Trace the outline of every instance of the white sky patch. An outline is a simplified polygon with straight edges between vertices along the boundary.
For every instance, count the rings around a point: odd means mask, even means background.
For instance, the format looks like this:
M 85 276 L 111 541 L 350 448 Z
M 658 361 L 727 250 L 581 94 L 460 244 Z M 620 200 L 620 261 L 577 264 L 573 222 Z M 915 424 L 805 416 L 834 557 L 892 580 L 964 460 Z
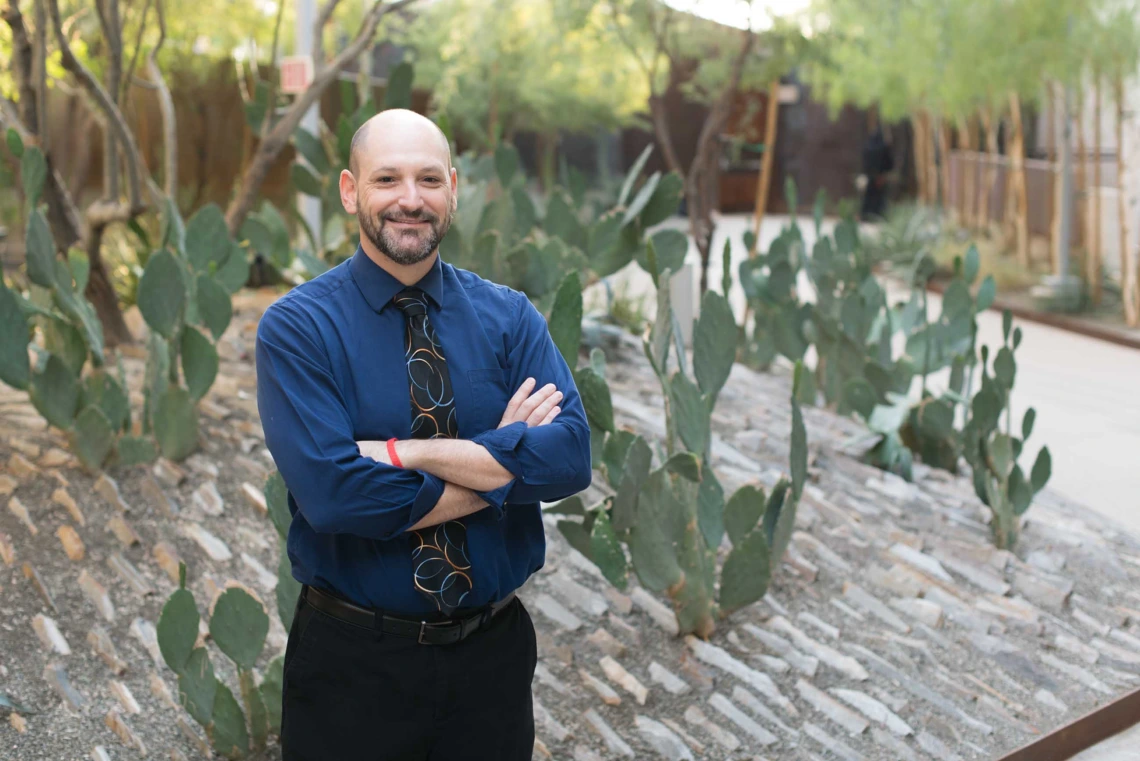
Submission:
M 725 25 L 744 29 L 751 28 L 757 31 L 761 31 L 771 28 L 773 19 L 803 12 L 810 6 L 810 0 L 756 0 L 752 3 L 745 0 L 663 0 L 670 6 L 680 11 L 687 12 Z

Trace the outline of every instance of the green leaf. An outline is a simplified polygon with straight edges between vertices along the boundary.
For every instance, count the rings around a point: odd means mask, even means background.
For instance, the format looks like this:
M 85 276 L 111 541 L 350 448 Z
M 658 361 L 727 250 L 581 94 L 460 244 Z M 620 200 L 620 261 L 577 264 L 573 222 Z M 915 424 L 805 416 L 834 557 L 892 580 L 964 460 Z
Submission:
M 790 467 L 794 497 L 797 501 L 802 493 L 807 474 L 807 442 L 806 431 L 800 407 L 793 394 L 791 406 L 792 416 L 792 428 L 790 438 Z
M 177 674 L 182 674 L 189 662 L 199 633 L 199 624 L 200 618 L 193 595 L 188 589 L 180 588 L 173 593 L 164 605 L 156 628 L 159 648 L 167 665 Z
M 625 227 L 635 220 L 637 220 L 650 201 L 661 179 L 660 173 L 653 173 L 640 189 L 637 194 L 629 204 L 624 213 L 621 226 Z
M 196 648 L 191 653 L 179 675 L 179 685 L 180 703 L 201 726 L 208 726 L 211 722 L 214 710 L 215 696 L 218 683 L 214 675 L 212 664 L 205 648 Z M 195 628 L 195 638 L 197 633 Z
M 157 400 L 152 420 L 155 438 L 162 454 L 170 460 L 179 461 L 190 455 L 198 446 L 198 415 L 188 390 L 177 386 L 168 386 Z
M 198 210 L 189 220 L 186 227 L 186 258 L 194 272 L 209 272 L 211 264 L 219 267 L 229 254 L 231 249 L 231 242 L 223 213 L 217 204 L 211 203 Z
M 661 177 L 639 215 L 639 223 L 642 229 L 647 229 L 662 222 L 677 213 L 682 196 L 684 183 L 679 174 L 671 172 Z
M 183 372 L 189 393 L 193 401 L 198 401 L 208 392 L 216 377 L 219 365 L 218 353 L 214 346 L 202 333 L 192 326 L 185 326 L 181 333 L 181 357 Z
M 263 648 L 269 625 L 269 619 L 262 603 L 240 587 L 232 587 L 222 592 L 215 602 L 209 625 L 211 637 L 222 651 L 242 669 L 252 669 Z
M 33 209 L 29 215 L 25 234 L 26 248 L 26 267 L 28 279 L 36 285 L 50 289 L 56 286 L 56 281 L 54 264 L 56 259 L 56 247 L 45 217 L 39 209 Z
M 186 235 L 184 222 L 174 199 L 166 198 L 163 205 L 163 223 L 160 248 L 168 246 L 180 253 L 185 251 Z
M 1010 475 L 1008 489 L 1009 501 L 1012 506 L 1015 515 L 1021 515 L 1025 513 L 1032 502 L 1033 492 L 1020 467 L 1015 465 Z
M 708 547 L 714 549 L 718 548 L 723 538 L 725 531 L 724 519 L 725 503 L 723 489 L 710 467 L 705 467 L 698 494 L 698 525 Z
M 88 282 L 90 270 L 90 265 L 88 257 L 83 251 L 76 249 L 70 249 L 68 252 L 68 264 L 75 282 L 75 293 L 82 294 L 85 290 Z
M 412 109 L 412 94 L 414 74 L 414 68 L 410 62 L 401 62 L 389 71 L 383 103 L 383 110 L 396 108 L 403 109 Z
M 676 551 L 663 526 L 658 521 L 640 521 L 632 530 L 629 546 L 633 567 L 642 585 L 652 592 L 661 592 L 674 585 L 682 579 L 682 572 L 677 560 Z
M 560 239 L 568 245 L 584 249 L 588 248 L 589 243 L 586 229 L 582 225 L 570 200 L 563 191 L 556 190 L 551 195 L 547 203 L 546 215 L 543 221 L 543 229 L 548 235 Z M 617 232 L 607 230 L 607 235 L 613 235 L 613 240 L 617 240 Z
M 22 390 L 27 389 L 31 380 L 31 368 L 28 354 L 29 334 L 27 319 L 14 292 L 8 289 L 0 279 L 0 381 L 13 388 Z
M 35 407 L 51 425 L 64 430 L 69 429 L 73 423 L 80 396 L 80 387 L 76 376 L 59 356 L 50 354 L 42 371 L 34 373 L 31 381 L 30 398 Z
M 574 373 L 574 379 L 587 414 L 588 420 L 591 426 L 596 426 L 607 432 L 612 433 L 614 429 L 612 401 L 608 384 L 590 367 L 582 367 Z
M 645 439 L 640 436 L 635 436 L 624 458 L 619 483 L 613 505 L 611 518 L 615 531 L 625 531 L 636 525 L 638 505 L 643 488 L 648 478 L 652 460 L 652 453 Z
M 581 340 L 581 327 L 583 311 L 581 281 L 578 272 L 569 272 L 562 281 L 558 289 L 548 326 L 551 337 L 571 370 L 577 366 L 579 349 Z
M 294 131 L 293 142 L 297 151 L 315 172 L 321 175 L 326 175 L 332 170 L 324 146 L 317 136 L 303 128 L 299 127 Z
M 1016 373 L 1016 363 L 1013 353 L 1011 349 L 1003 346 L 998 352 L 994 360 L 993 367 L 995 378 L 1000 385 L 1007 390 L 1011 389 L 1014 384 Z
M 738 329 L 730 306 L 725 296 L 707 290 L 702 298 L 700 315 L 693 332 L 693 370 L 701 392 L 713 402 L 729 377 L 736 355 Z
M 874 388 L 863 378 L 856 377 L 848 380 L 844 386 L 844 404 L 866 420 L 870 419 L 876 405 L 878 396 Z
M 763 528 L 770 552 L 773 571 L 777 568 L 788 546 L 793 531 L 798 502 L 798 497 L 793 493 L 789 499 L 789 490 L 791 486 L 786 478 L 781 478 L 773 488 L 768 498 L 763 519 Z
M 649 241 L 652 245 L 657 260 L 657 271 L 669 270 L 675 273 L 682 267 L 688 250 L 688 237 L 680 231 L 672 228 L 660 230 L 650 237 Z M 652 276 L 656 274 L 650 267 L 647 254 L 649 245 L 645 247 L 639 247 L 636 256 L 638 264 L 648 273 Z
M 504 188 L 510 187 L 518 171 L 520 160 L 517 150 L 510 143 L 501 143 L 495 148 L 494 159 L 496 175 Z
M 115 433 L 109 420 L 99 407 L 90 404 L 76 418 L 71 437 L 72 448 L 80 462 L 90 471 L 98 471 L 106 460 L 113 448 Z
M 756 485 L 748 484 L 739 488 L 729 499 L 724 510 L 724 525 L 730 540 L 735 545 L 741 543 L 744 539 L 760 522 L 763 517 L 766 508 L 765 495 L 763 489 Z
M 979 273 L 980 269 L 980 257 L 976 245 L 971 244 L 966 253 L 962 276 L 967 284 L 972 284 Z
M 279 617 L 286 631 L 290 631 L 296 606 L 303 585 L 292 576 L 292 566 L 286 549 L 286 540 L 283 536 L 279 541 L 278 581 L 275 591 Z
M 677 371 L 672 377 L 670 385 L 670 396 L 673 408 L 673 418 L 677 432 L 685 446 L 690 451 L 703 457 L 709 446 L 711 432 L 710 411 L 707 403 L 697 386 L 682 373 Z
M 47 176 L 47 165 L 43 152 L 35 145 L 26 147 L 21 157 L 21 172 L 24 194 L 28 207 L 34 209 L 39 203 Z
M 602 460 L 609 485 L 615 489 L 619 487 L 623 470 L 629 450 L 636 438 L 636 434 L 626 429 L 620 429 L 605 438 Z
M 230 252 L 223 264 L 214 272 L 214 279 L 231 295 L 236 293 L 244 287 L 249 278 L 250 264 L 246 249 L 231 241 Z M 199 298 L 199 308 L 201 311 L 200 296 Z
M 571 497 L 564 499 L 550 506 L 543 508 L 543 513 L 576 516 L 585 518 L 587 514 L 584 504 L 580 496 L 575 495 Z
M 122 467 L 131 467 L 136 465 L 153 463 L 157 458 L 157 451 L 154 444 L 150 439 L 139 436 L 122 436 L 116 443 L 117 464 Z
M 222 756 L 232 759 L 244 758 L 249 752 L 249 736 L 247 731 L 245 717 L 240 706 L 227 686 L 218 681 L 217 684 L 212 712 L 213 720 L 207 727 L 207 733 L 215 750 Z
M 1003 479 L 1008 475 L 1013 464 L 1013 460 L 1012 441 L 1006 434 L 996 434 L 990 448 L 990 454 L 993 466 L 998 477 Z
M 270 734 L 279 735 L 281 730 L 281 715 L 284 661 L 283 656 L 279 656 L 271 660 L 268 665 L 260 688 L 262 700 L 267 710 L 267 716 Z
M 1022 423 L 1022 439 L 1027 440 L 1031 434 L 1035 423 L 1036 413 L 1034 408 L 1028 408 L 1024 416 Z
M 721 572 L 719 602 L 723 615 L 744 607 L 762 598 L 768 589 L 771 573 L 771 563 L 769 549 L 763 532 L 755 529 L 734 546 L 726 559 Z
M 139 281 L 137 300 L 139 309 L 150 328 L 167 339 L 172 338 L 186 300 L 186 289 L 179 264 L 173 255 L 164 249 L 152 254 Z
M 232 305 L 230 295 L 223 286 L 218 283 L 216 279 L 204 273 L 197 277 L 197 305 L 200 318 L 216 340 L 220 339 L 232 319 Z
M 280 472 L 276 470 L 267 477 L 263 490 L 267 505 L 270 518 L 276 528 L 279 535 L 282 539 L 287 539 L 292 519 L 288 504 L 288 491 Z
M 653 146 L 651 142 L 643 151 L 634 162 L 624 180 L 617 201 L 619 207 L 626 205 L 635 184 L 637 180 L 644 168 L 653 150 Z
M 309 169 L 305 166 L 299 163 L 294 163 L 290 165 L 290 179 L 293 186 L 297 191 L 306 195 L 319 199 L 323 197 L 324 189 L 321 180 Z
M 6 141 L 8 149 L 16 160 L 22 159 L 25 149 L 23 141 L 18 131 L 14 127 L 9 127 L 6 132 Z
M 1048 447 L 1043 447 L 1039 452 L 1032 468 L 1030 481 L 1035 493 L 1044 488 L 1051 476 L 1051 456 Z
M 264 748 L 269 734 L 269 724 L 268 709 L 256 684 L 253 672 L 248 670 L 239 670 L 239 687 L 243 702 L 249 713 L 249 725 L 253 748 L 257 750 Z
M 627 585 L 628 568 L 624 551 L 605 511 L 598 511 L 591 533 L 591 558 L 602 572 L 606 579 L 619 589 L 624 590 Z
M 681 452 L 670 457 L 665 466 L 666 470 L 671 473 L 679 476 L 695 483 L 699 483 L 702 477 L 701 474 L 702 470 L 701 461 L 696 455 L 690 452 Z

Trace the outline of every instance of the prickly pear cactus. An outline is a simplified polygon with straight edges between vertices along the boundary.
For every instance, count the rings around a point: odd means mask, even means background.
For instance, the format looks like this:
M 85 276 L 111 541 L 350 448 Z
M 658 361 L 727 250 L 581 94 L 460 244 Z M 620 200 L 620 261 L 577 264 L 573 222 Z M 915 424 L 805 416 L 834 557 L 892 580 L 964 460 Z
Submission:
M 1021 517 L 1026 512 L 1035 496 L 1047 483 L 1051 475 L 1051 456 L 1047 447 L 1040 448 L 1028 477 L 1017 462 L 1034 427 L 1036 414 L 1033 408 L 1027 409 L 1019 429 L 1020 436 L 1015 435 L 1011 403 L 1011 393 L 1016 377 L 1017 367 L 1014 353 L 1020 344 L 1022 336 L 1020 329 L 1012 329 L 1012 316 L 1007 310 L 1003 315 L 1003 344 L 994 357 L 990 374 L 988 346 L 983 346 L 981 352 L 981 388 L 971 401 L 968 421 L 963 432 L 964 454 L 972 469 L 973 481 L 977 495 L 992 511 L 991 527 L 995 543 L 999 548 L 1010 549 L 1017 543 Z
M 562 517 L 557 524 L 571 545 L 595 562 L 609 581 L 625 589 L 631 568 L 645 588 L 670 598 L 681 632 L 707 637 L 714 632 L 717 620 L 763 596 L 789 541 L 806 472 L 806 437 L 797 399 L 805 372 L 798 363 L 793 394 L 791 480 L 781 480 L 768 496 L 754 486 L 745 486 L 728 500 L 708 463 L 711 438 L 711 413 L 735 361 L 738 329 L 726 300 L 720 294 L 706 293 L 694 332 L 692 379 L 686 371 L 687 357 L 675 331 L 676 319 L 669 304 L 669 269 L 659 270 L 652 244 L 646 255 L 649 270 L 658 276 L 658 312 L 642 345 L 664 390 L 667 437 L 663 456 L 654 468 L 654 452 L 644 438 L 629 431 L 610 428 L 601 445 L 600 466 L 615 495 L 587 508 L 577 496 L 548 509 Z M 552 322 L 574 315 L 576 291 L 557 301 L 563 306 L 552 314 Z M 717 553 L 726 535 L 732 547 L 717 579 Z M 559 346 L 576 344 L 567 338 Z M 597 412 L 590 419 L 595 427 Z
M 238 676 L 240 704 L 228 686 L 217 678 L 207 649 L 198 645 L 200 615 L 193 595 L 186 587 L 186 568 L 183 563 L 180 567 L 180 585 L 165 604 L 157 626 L 159 648 L 166 663 L 178 675 L 180 701 L 190 715 L 204 727 L 216 751 L 226 758 L 239 759 L 265 747 L 268 737 L 279 732 L 282 676 L 282 657 L 277 657 L 268 664 L 265 677 L 259 685 L 254 668 L 261 654 L 270 623 L 262 603 L 244 587 L 230 584 L 212 603 L 209 624 L 210 634 L 218 649 L 236 664 Z

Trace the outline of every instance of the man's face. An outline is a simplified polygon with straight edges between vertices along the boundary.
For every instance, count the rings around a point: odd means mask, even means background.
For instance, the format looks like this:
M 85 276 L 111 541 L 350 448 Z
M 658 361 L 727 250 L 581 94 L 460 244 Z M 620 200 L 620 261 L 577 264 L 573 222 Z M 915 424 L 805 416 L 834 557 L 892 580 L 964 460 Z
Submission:
M 396 130 L 380 136 L 374 128 L 369 144 L 360 156 L 355 179 L 354 210 L 345 202 L 346 210 L 357 215 L 362 235 L 382 254 L 400 266 L 420 263 L 433 253 L 450 227 L 455 209 L 455 171 L 447 166 L 447 157 L 435 135 L 425 130 L 414 131 Z

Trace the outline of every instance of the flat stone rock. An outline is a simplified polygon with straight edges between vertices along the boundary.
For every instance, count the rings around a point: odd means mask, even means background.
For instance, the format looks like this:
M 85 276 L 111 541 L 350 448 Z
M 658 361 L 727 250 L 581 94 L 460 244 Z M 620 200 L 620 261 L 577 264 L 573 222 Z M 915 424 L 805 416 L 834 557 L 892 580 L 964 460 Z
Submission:
M 1090 689 L 1105 695 L 1115 695 L 1114 691 L 1098 678 L 1091 674 L 1087 668 L 1071 664 L 1047 652 L 1043 652 L 1039 656 L 1044 664 L 1056 670 Z
M 44 667 L 43 676 L 63 701 L 64 705 L 73 712 L 81 712 L 86 702 L 82 695 L 72 686 L 63 665 L 55 663 L 50 663 Z
M 1077 656 L 1090 665 L 1097 663 L 1100 657 L 1100 651 L 1084 643 L 1078 639 L 1062 633 L 1057 635 L 1054 640 L 1054 644 L 1059 650 L 1063 650 Z
M 891 754 L 892 761 L 920 761 L 918 755 L 901 739 L 878 727 L 872 726 L 871 731 L 875 745 L 885 749 Z
M 748 666 L 720 648 L 691 635 L 685 637 L 686 643 L 699 661 L 718 668 L 748 684 L 786 713 L 795 717 L 799 713 L 790 701 L 782 695 L 775 683 L 770 677 Z
M 56 468 L 64 466 L 70 466 L 75 462 L 75 458 L 69 453 L 64 450 L 57 447 L 53 447 L 48 449 L 40 459 L 39 466 L 46 468 Z
M 141 543 L 141 539 L 135 530 L 126 521 L 121 515 L 115 515 L 107 522 L 107 529 L 111 531 L 125 548 Z
M 115 618 L 115 610 L 105 587 L 101 584 L 84 569 L 78 579 L 79 586 L 100 615 L 109 622 L 113 622 Z
M 147 753 L 146 747 L 144 743 L 126 723 L 118 711 L 113 708 L 106 713 L 105 720 L 106 725 L 120 740 L 124 745 L 135 748 L 145 757 Z
M 32 584 L 43 601 L 51 608 L 53 612 L 58 612 L 58 609 L 51 594 L 44 581 L 36 569 L 30 563 L 26 562 L 22 566 L 22 570 L 24 575 Z
M 545 685 L 561 695 L 569 696 L 571 692 L 568 686 L 554 675 L 545 664 L 540 661 L 536 666 L 535 673 L 535 679 L 540 683 Z
M 935 550 L 932 554 L 945 568 L 986 592 L 997 595 L 1005 595 L 1010 589 L 1010 585 L 997 575 L 987 570 L 985 566 L 979 566 L 960 559 L 944 551 Z
M 713 740 L 729 751 L 734 751 L 741 747 L 740 740 L 733 734 L 711 721 L 698 707 L 691 705 L 684 712 L 683 717 L 686 721 L 696 727 L 700 728 L 711 736 Z
M 562 572 L 556 572 L 547 578 L 552 590 L 558 597 L 591 616 L 596 617 L 604 615 L 608 609 L 608 604 L 603 596 L 578 583 Z
M 92 761 L 112 761 L 111 757 L 103 746 L 97 746 L 92 750 L 91 757 Z
M 821 662 L 850 678 L 860 681 L 868 680 L 869 675 L 865 668 L 855 659 L 845 655 L 830 647 L 817 642 L 808 637 L 789 623 L 785 618 L 776 616 L 769 620 L 768 625 L 776 630 L 789 636 L 796 647 L 816 658 Z
M 783 675 L 791 671 L 791 667 L 787 662 L 780 658 L 761 654 L 752 654 L 752 660 L 763 668 L 767 672 Z
M 143 475 L 140 479 L 140 486 L 143 496 L 147 503 L 156 507 L 164 516 L 173 519 L 180 517 L 180 510 L 175 502 L 163 489 L 155 478 L 148 473 Z
M 943 609 L 935 603 L 922 598 L 900 598 L 892 598 L 888 605 L 903 614 L 932 628 L 937 628 L 942 625 L 943 617 Z
M 56 533 L 64 550 L 65 553 L 71 561 L 76 562 L 82 560 L 85 556 L 85 546 L 78 534 L 70 525 L 65 524 L 60 526 Z
M 845 582 L 843 588 L 844 598 L 861 609 L 874 616 L 893 629 L 906 635 L 912 628 L 895 613 L 884 603 L 857 585 L 850 582 Z
M 119 655 L 110 637 L 102 627 L 95 624 L 88 633 L 87 640 L 93 650 L 104 662 L 113 673 L 120 674 L 126 671 L 127 665 Z
M 769 650 L 778 654 L 782 660 L 801 673 L 809 677 L 814 677 L 818 669 L 819 659 L 812 656 L 805 655 L 794 648 L 792 644 L 778 635 L 751 624 L 743 624 L 741 629 L 760 641 L 763 646 Z
M 553 597 L 545 593 L 541 593 L 533 600 L 533 606 L 547 618 L 562 628 L 568 631 L 576 631 L 583 625 L 581 620 Z
M 1045 706 L 1059 713 L 1063 714 L 1068 712 L 1068 706 L 1049 691 L 1044 689 L 1039 689 L 1034 694 L 1034 700 L 1040 704 Z
M 628 615 L 632 612 L 633 606 L 633 602 L 630 597 L 622 593 L 612 586 L 607 585 L 603 590 L 603 594 L 610 604 L 622 615 Z
M 668 761 L 693 761 L 694 757 L 689 749 L 681 739 L 676 734 L 663 724 L 647 716 L 638 714 L 635 718 L 635 725 L 645 741 L 651 748 Z
M 926 731 L 922 731 L 916 738 L 918 745 L 926 752 L 939 761 L 962 761 L 961 757 L 956 754 L 939 739 L 933 735 Z
M 598 679 L 594 676 L 584 669 L 579 669 L 578 673 L 584 684 L 598 695 L 606 705 L 616 706 L 621 704 L 621 699 L 617 692 L 604 682 Z
M 152 553 L 155 560 L 164 573 L 175 583 L 179 583 L 179 565 L 182 561 L 173 546 L 166 542 L 162 541 L 155 544 Z
M 795 738 L 799 737 L 799 732 L 781 721 L 765 704 L 744 688 L 737 685 L 733 687 L 732 698 L 734 702 L 744 706 L 755 715 L 786 734 L 790 737 Z
M 853 707 L 869 719 L 885 726 L 893 733 L 901 737 L 912 735 L 914 730 L 887 706 L 869 695 L 858 691 L 845 689 L 834 688 L 830 691 L 842 701 Z
M 814 740 L 831 753 L 843 761 L 865 761 L 863 756 L 842 742 L 833 738 L 821 728 L 810 722 L 805 722 L 802 728 L 803 733 Z
M 1032 566 L 1048 573 L 1057 574 L 1064 568 L 1066 561 L 1065 556 L 1059 553 L 1054 553 L 1041 550 L 1035 550 L 1030 552 L 1026 558 L 1026 562 Z
M 207 481 L 197 488 L 191 496 L 191 504 L 205 514 L 214 517 L 222 515 L 224 511 L 224 501 L 214 481 Z
M 0 558 L 6 566 L 10 566 L 14 564 L 16 560 L 15 550 L 10 538 L 4 533 L 0 531 Z
M 651 680 L 656 683 L 661 685 L 668 692 L 673 695 L 682 695 L 688 692 L 692 689 L 690 685 L 674 674 L 657 662 L 653 660 L 648 667 L 648 672 Z
M 546 734 L 553 738 L 555 742 L 563 742 L 572 735 L 571 731 L 555 719 L 545 707 L 536 699 L 532 701 L 534 718 L 537 726 Z
M 1089 630 L 1102 636 L 1107 636 L 1112 629 L 1109 625 L 1095 618 L 1076 606 L 1072 608 L 1072 616 L 1076 621 Z
M 831 639 L 838 639 L 840 635 L 839 629 L 823 621 L 813 614 L 806 612 L 800 612 L 797 616 L 797 621 L 812 627 L 824 634 Z
M 603 720 L 601 716 L 593 709 L 589 709 L 583 715 L 589 724 L 602 738 L 610 752 L 625 757 L 634 758 L 635 754 L 633 750 L 625 740 Z
M 267 591 L 271 591 L 276 588 L 278 581 L 277 576 L 271 572 L 255 558 L 245 552 L 241 552 L 241 557 L 242 563 L 248 567 L 256 576 L 258 585 Z
M 31 462 L 23 455 L 18 452 L 14 452 L 10 457 L 7 464 L 7 469 L 9 473 L 19 481 L 26 481 L 31 479 L 38 475 L 40 471 L 38 467 Z
M 134 593 L 140 596 L 145 596 L 153 593 L 154 589 L 130 561 L 118 553 L 112 553 L 107 560 L 108 565 L 127 585 Z
M 201 757 L 208 759 L 212 758 L 213 751 L 210 745 L 194 726 L 192 726 L 183 716 L 179 716 L 176 720 L 176 725 L 182 734 L 195 748 Z
M 674 612 L 667 606 L 643 588 L 639 587 L 632 591 L 630 596 L 634 606 L 644 612 L 663 630 L 674 637 L 679 634 L 679 627 Z
M 772 745 L 778 742 L 778 738 L 766 730 L 737 707 L 727 697 L 715 692 L 709 699 L 709 704 L 762 746 Z
M 150 656 L 157 668 L 163 668 L 165 664 L 157 639 L 157 634 L 154 624 L 142 618 L 137 618 L 132 621 L 129 630 L 131 635 L 137 639 Z
M 889 553 L 899 560 L 932 577 L 948 583 L 953 583 L 953 579 L 937 559 L 905 544 L 897 543 L 890 548 Z
M 1105 656 L 1122 664 L 1134 667 L 1140 666 L 1140 651 L 1129 647 L 1123 647 L 1095 636 L 1089 643 L 1098 650 Z
M 915 572 L 907 566 L 897 563 L 886 570 L 874 566 L 867 570 L 865 577 L 869 582 L 891 593 L 905 597 L 917 597 L 922 594 L 928 583 Z
M 797 682 L 796 687 L 802 698 L 814 708 L 853 736 L 858 736 L 868 729 L 869 723 L 862 717 L 842 705 L 810 683 L 801 679 Z
M 208 557 L 216 562 L 223 562 L 231 560 L 233 555 L 226 544 L 198 524 L 192 523 L 184 523 L 179 526 L 183 535 L 195 542 L 205 551 Z
M 28 510 L 16 496 L 12 496 L 8 501 L 7 510 L 14 516 L 24 525 L 33 536 L 38 535 L 38 528 L 32 520 Z
M 19 482 L 7 474 L 0 474 L 0 497 L 10 496 L 18 488 Z
M 243 482 L 240 488 L 243 495 L 248 503 L 262 516 L 268 515 L 268 506 L 264 494 L 262 490 L 247 482 Z
M 1014 575 L 1013 589 L 1030 601 L 1054 611 L 1060 611 L 1064 609 L 1066 603 L 1073 591 L 1073 582 L 1067 579 L 1059 578 L 1044 578 L 1038 573 L 1019 572 Z
M 63 655 L 71 655 L 71 650 L 64 636 L 60 631 L 56 622 L 51 618 L 38 614 L 32 618 L 32 626 L 36 634 L 46 650 Z
M 663 723 L 681 738 L 685 743 L 694 753 L 701 754 L 705 753 L 705 746 L 686 731 L 678 722 L 671 718 L 663 718 Z
M 648 697 L 649 691 L 638 679 L 631 674 L 618 662 L 612 656 L 606 655 L 601 658 L 599 663 L 607 679 L 621 687 L 632 695 L 638 704 L 644 706 Z
M 217 479 L 220 473 L 219 467 L 199 452 L 187 458 L 184 463 L 195 472 L 205 476 L 210 479 Z
M 65 508 L 65 509 L 74 521 L 81 526 L 86 526 L 85 517 L 81 509 L 65 488 L 59 487 L 53 491 L 51 498 L 52 502 Z
M 141 708 L 128 687 L 120 681 L 116 680 L 109 680 L 109 689 L 122 706 L 124 711 L 128 714 L 136 715 L 142 712 Z
M 105 473 L 96 480 L 94 487 L 94 491 L 110 505 L 114 508 L 122 512 L 130 512 L 130 507 L 124 500 L 121 495 L 119 487 L 116 481 Z
M 180 485 L 186 478 L 186 473 L 182 468 L 166 458 L 160 457 L 155 462 L 151 470 L 154 477 L 162 484 L 170 488 L 174 488 Z
M 793 534 L 793 539 L 797 544 L 809 547 L 823 563 L 842 573 L 847 574 L 853 570 L 849 563 L 829 548 L 813 535 L 798 531 Z

